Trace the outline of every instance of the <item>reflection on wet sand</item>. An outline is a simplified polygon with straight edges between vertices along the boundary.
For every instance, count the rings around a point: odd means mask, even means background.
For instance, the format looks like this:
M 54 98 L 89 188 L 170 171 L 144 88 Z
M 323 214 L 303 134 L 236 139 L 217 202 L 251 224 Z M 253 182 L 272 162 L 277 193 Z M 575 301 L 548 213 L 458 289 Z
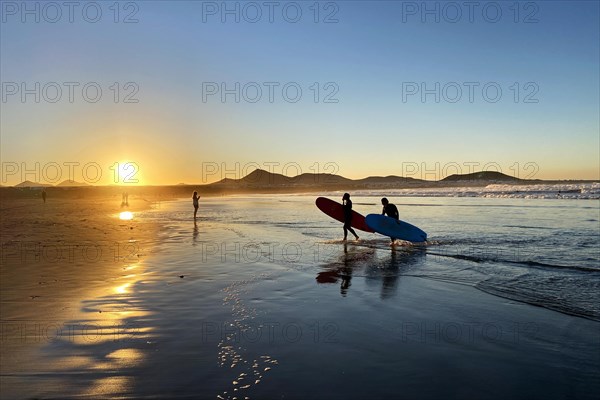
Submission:
M 381 282 L 381 299 L 387 299 L 392 297 L 396 294 L 399 277 L 421 263 L 426 253 L 419 250 L 392 247 L 388 255 L 382 259 L 377 258 L 377 250 L 371 247 L 365 247 L 353 246 L 349 253 L 347 242 L 343 244 L 343 252 L 337 260 L 323 266 L 326 270 L 318 273 L 316 279 L 318 284 L 332 284 L 340 281 L 340 292 L 342 296 L 346 296 L 351 285 L 353 274 L 363 274 L 367 283 L 374 282 Z
M 362 268 L 370 262 L 375 255 L 375 249 L 352 246 L 351 251 L 348 251 L 348 242 L 343 242 L 343 252 L 337 260 L 325 266 L 326 270 L 318 273 L 316 279 L 319 284 L 330 283 L 337 283 L 340 279 L 340 292 L 342 296 L 346 296 L 351 285 L 352 277 L 354 269 Z
M 194 220 L 193 237 L 192 236 L 193 241 L 193 245 L 195 246 L 198 238 L 199 233 L 198 226 L 196 220 Z
M 119 212 L 119 219 L 122 220 L 132 220 L 133 218 L 133 213 L 129 211 Z
M 143 363 L 148 346 L 155 342 L 155 330 L 150 323 L 150 311 L 141 305 L 140 300 L 134 296 L 143 274 L 131 273 L 118 278 L 108 295 L 101 295 L 107 291 L 104 287 L 99 293 L 90 293 L 91 300 L 84 301 L 81 310 L 86 316 L 85 318 L 67 321 L 57 329 L 55 337 L 47 346 L 57 368 L 56 372 L 66 376 L 84 374 L 86 378 L 79 381 L 77 389 L 71 386 L 70 395 L 94 396 L 125 395 L 131 392 L 134 383 L 133 378 L 136 369 Z M 136 270 L 140 265 L 135 264 L 122 268 L 128 271 Z

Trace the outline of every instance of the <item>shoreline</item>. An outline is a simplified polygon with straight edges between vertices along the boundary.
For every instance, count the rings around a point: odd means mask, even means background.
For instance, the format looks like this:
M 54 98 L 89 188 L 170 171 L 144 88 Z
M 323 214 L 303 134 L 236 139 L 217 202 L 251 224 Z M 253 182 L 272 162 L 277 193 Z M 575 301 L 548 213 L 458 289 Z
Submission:
M 136 197 L 150 204 L 158 204 L 162 202 L 190 198 L 193 191 L 198 191 L 202 199 L 235 196 L 303 195 L 335 195 L 345 192 L 349 192 L 356 196 L 373 196 L 435 198 L 498 198 L 570 200 L 600 200 L 600 184 L 596 180 L 586 182 L 524 183 L 488 182 L 477 184 L 412 185 L 390 185 L 386 186 L 372 185 L 335 185 L 307 186 L 284 185 L 274 186 L 230 185 L 215 184 L 211 185 L 143 186 L 122 187 L 102 186 L 74 187 L 70 188 L 58 187 L 45 188 L 49 199 L 79 199 L 83 201 L 92 199 L 118 202 L 123 192 L 128 192 L 131 197 Z M 41 188 L 37 187 L 18 188 L 14 187 L 0 187 L 0 211 L 8 209 L 3 203 L 10 202 L 16 199 L 41 202 Z M 584 187 L 579 185 L 589 185 Z

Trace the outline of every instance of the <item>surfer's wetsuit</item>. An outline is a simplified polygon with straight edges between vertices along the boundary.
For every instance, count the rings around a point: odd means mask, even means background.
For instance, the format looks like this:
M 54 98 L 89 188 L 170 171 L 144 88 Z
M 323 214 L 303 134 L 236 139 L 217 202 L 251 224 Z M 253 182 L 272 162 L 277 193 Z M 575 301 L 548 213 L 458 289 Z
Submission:
M 399 221 L 399 213 L 397 208 L 394 204 L 388 203 L 383 207 L 382 214 L 383 215 L 388 214 L 386 215 L 392 218 L 393 218 L 397 221 Z M 390 237 L 392 244 L 396 239 L 397 238 L 392 237 Z
M 399 213 L 397 208 L 394 204 L 388 203 L 383 208 L 382 215 L 386 215 L 397 220 L 399 220 Z
M 347 201 L 346 199 L 343 205 L 344 213 L 344 226 L 346 229 L 351 228 L 352 214 L 352 201 L 348 199 Z
M 357 238 L 359 237 L 358 236 L 355 232 L 351 226 L 352 216 L 352 202 L 349 198 L 343 203 L 344 217 L 344 240 L 346 240 L 347 236 L 347 231 L 349 231 Z

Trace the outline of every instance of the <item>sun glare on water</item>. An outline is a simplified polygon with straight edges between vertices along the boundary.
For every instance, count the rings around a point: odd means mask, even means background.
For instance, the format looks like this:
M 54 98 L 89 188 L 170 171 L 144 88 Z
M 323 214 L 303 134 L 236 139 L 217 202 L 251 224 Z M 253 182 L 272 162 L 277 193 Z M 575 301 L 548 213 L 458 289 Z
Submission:
M 129 220 L 133 219 L 133 213 L 129 211 L 124 211 L 119 214 L 119 219 L 122 220 Z

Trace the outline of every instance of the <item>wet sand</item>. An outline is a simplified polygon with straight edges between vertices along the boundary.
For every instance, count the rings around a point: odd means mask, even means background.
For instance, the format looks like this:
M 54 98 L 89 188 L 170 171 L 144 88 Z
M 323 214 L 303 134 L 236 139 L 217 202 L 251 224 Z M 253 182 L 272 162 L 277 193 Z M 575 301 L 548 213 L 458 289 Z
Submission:
M 154 224 L 135 219 L 129 220 L 118 219 L 121 212 L 135 212 L 149 208 L 151 204 L 142 199 L 129 197 L 129 206 L 121 206 L 121 198 L 112 196 L 91 199 L 49 198 L 45 204 L 39 199 L 20 199 L 2 198 L 0 206 L 0 228 L 2 233 L 0 273 L 1 290 L 0 299 L 1 333 L 0 350 L 2 354 L 0 366 L 2 397 L 11 398 L 29 397 L 22 389 L 39 384 L 28 384 L 31 379 L 55 372 L 57 366 L 44 363 L 42 349 L 57 336 L 75 335 L 83 329 L 89 330 L 96 326 L 69 326 L 66 321 L 85 321 L 94 312 L 98 320 L 113 324 L 115 319 L 100 306 L 90 305 L 85 300 L 118 290 L 141 271 L 144 261 L 151 250 L 156 231 Z
M 50 262 L 50 256 L 34 262 L 27 252 L 23 261 L 5 251 L 2 267 L 2 320 L 3 324 L 1 394 L 7 398 L 188 398 L 200 399 L 413 398 L 425 399 L 452 398 L 592 398 L 599 388 L 600 323 L 489 295 L 468 284 L 427 277 L 425 272 L 449 266 L 458 270 L 462 262 L 403 247 L 390 248 L 385 238 L 364 234 L 361 242 L 340 243 L 341 228 L 315 213 L 312 199 L 255 197 L 246 198 L 203 199 L 197 224 L 192 223 L 188 200 L 164 205 L 161 209 L 136 212 L 133 221 L 120 221 L 115 215 L 121 211 L 117 202 L 66 202 L 46 208 L 36 216 L 33 211 L 42 207 L 39 203 L 15 203 L 13 209 L 3 203 L 2 232 L 14 232 L 15 241 L 60 240 L 81 245 L 136 241 L 137 251 L 128 251 L 116 260 L 108 250 L 99 261 Z M 19 209 L 31 210 L 27 215 L 15 213 Z

